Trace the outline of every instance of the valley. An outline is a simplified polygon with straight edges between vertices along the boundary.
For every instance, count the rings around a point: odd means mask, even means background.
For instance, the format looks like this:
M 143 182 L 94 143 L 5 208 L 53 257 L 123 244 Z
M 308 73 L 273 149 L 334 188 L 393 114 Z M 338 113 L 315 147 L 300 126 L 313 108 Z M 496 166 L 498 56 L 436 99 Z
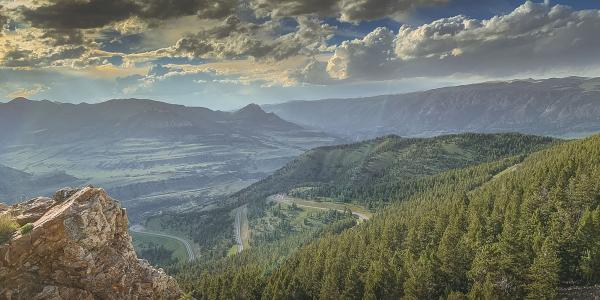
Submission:
M 0 0 L 0 300 L 359 300 L 600 300 L 600 1 L 538 0 L 469 1 L 465 0 Z
M 109 193 L 123 202 L 131 219 L 136 222 L 163 211 L 182 211 L 192 208 L 210 207 L 221 198 L 254 183 L 282 166 L 304 151 L 316 146 L 338 143 L 339 139 L 316 131 L 307 130 L 265 112 L 253 104 L 235 112 L 222 112 L 199 108 L 187 107 L 146 100 L 114 100 L 98 104 L 63 104 L 46 101 L 20 100 L 0 104 L 0 125 L 8 129 L 0 134 L 0 163 L 20 171 L 35 174 L 53 174 L 64 171 L 64 178 L 46 188 L 40 184 L 12 185 L 13 191 L 4 193 L 9 203 L 16 202 L 17 197 L 24 198 L 39 195 L 46 195 L 62 185 L 80 186 L 89 184 L 105 188 Z M 61 124 L 60 119 L 71 119 L 73 131 Z M 47 117 L 30 122 L 30 116 L 43 112 Z M 15 181 L 25 181 L 19 178 L 14 171 Z M 59 176 L 53 175 L 55 181 Z

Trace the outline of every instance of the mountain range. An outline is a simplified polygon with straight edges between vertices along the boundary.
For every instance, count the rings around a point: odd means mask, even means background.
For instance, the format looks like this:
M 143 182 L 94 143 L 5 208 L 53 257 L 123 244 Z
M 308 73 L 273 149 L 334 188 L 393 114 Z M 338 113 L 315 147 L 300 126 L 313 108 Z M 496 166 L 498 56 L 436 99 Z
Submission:
M 600 130 L 600 78 L 569 77 L 538 80 L 533 79 L 483 83 L 443 88 L 413 93 L 350 99 L 331 99 L 315 101 L 295 101 L 279 104 L 262 106 L 266 111 L 273 112 L 284 119 L 301 125 L 308 126 L 330 133 L 348 137 L 359 140 L 389 134 L 395 134 L 403 136 L 432 136 L 451 133 L 470 132 L 492 133 L 497 132 L 516 132 L 564 137 L 583 136 Z
M 0 125 L 3 129 L 0 136 L 3 146 L 30 142 L 35 143 L 55 143 L 76 140 L 86 137 L 115 139 L 157 137 L 175 140 L 192 139 L 199 136 L 220 136 L 224 138 L 235 134 L 244 135 L 265 133 L 270 131 L 287 132 L 303 129 L 299 126 L 283 120 L 273 114 L 266 113 L 257 105 L 251 104 L 235 112 L 215 111 L 200 107 L 189 107 L 142 99 L 126 99 L 112 100 L 95 104 L 72 104 L 47 101 L 34 101 L 23 98 L 17 98 L 7 103 L 0 103 Z
M 188 107 L 141 99 L 122 99 L 93 104 L 70 104 L 19 98 L 0 105 L 0 163 L 33 176 L 62 172 L 74 182 L 103 186 L 114 196 L 123 201 L 133 219 L 143 213 L 155 213 L 163 209 L 209 202 L 222 195 L 236 191 L 266 176 L 306 150 L 314 147 L 338 143 L 340 139 L 315 130 L 310 130 L 284 120 L 273 114 L 264 112 L 258 105 L 252 104 L 233 112 L 214 111 L 206 108 Z M 7 203 L 16 202 L 16 195 L 46 195 L 51 189 L 23 183 L 12 186 Z M 12 179 L 3 177 L 0 182 L 28 182 L 28 176 L 17 176 Z

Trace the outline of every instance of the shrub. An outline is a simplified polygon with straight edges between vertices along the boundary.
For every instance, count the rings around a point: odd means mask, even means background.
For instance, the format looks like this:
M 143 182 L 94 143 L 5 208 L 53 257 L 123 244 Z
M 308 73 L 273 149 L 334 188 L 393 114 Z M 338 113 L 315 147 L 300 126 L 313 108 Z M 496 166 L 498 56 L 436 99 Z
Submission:
M 34 227 L 32 223 L 28 223 L 24 225 L 20 228 L 20 233 L 23 235 L 29 233 Z
M 0 215 L 0 243 L 3 243 L 7 241 L 11 236 L 19 227 L 17 223 L 13 220 L 9 214 L 2 214 L 4 215 Z

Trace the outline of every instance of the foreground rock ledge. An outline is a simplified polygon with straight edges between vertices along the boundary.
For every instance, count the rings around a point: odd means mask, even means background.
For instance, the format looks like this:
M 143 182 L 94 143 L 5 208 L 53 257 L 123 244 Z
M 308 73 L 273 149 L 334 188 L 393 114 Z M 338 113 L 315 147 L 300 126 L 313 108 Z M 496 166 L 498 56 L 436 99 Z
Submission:
M 88 187 L 77 190 L 67 189 L 57 192 L 53 198 L 38 198 L 12 206 L 0 208 L 0 214 L 9 213 L 21 224 L 33 223 L 34 227 L 28 234 L 15 233 L 9 241 L 0 246 L 0 299 L 177 299 L 182 293 L 175 280 L 164 273 L 161 269 L 157 270 L 143 260 L 138 260 L 133 248 L 128 231 L 128 220 L 125 211 L 118 202 L 112 199 L 101 189 Z

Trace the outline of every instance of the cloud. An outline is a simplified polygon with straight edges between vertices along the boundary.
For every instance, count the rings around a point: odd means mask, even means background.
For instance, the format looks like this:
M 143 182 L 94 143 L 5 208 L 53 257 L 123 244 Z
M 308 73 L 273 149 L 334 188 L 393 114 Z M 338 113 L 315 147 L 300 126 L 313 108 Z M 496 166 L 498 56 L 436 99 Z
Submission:
M 75 0 L 54 0 L 49 4 L 33 8 L 23 7 L 21 12 L 24 18 L 34 26 L 40 28 L 47 28 L 70 29 L 74 28 L 83 29 L 98 28 L 116 21 L 125 19 L 139 11 L 140 7 L 131 1 L 123 0 L 89 0 L 85 1 Z
M 336 80 L 328 75 L 327 68 L 327 63 L 314 59 L 313 59 L 307 63 L 305 67 L 299 70 L 293 70 L 289 72 L 289 76 L 291 79 L 301 83 L 320 85 L 334 84 Z
M 324 16 L 336 17 L 343 21 L 356 22 L 354 21 L 373 20 L 388 17 L 397 17 L 422 7 L 446 4 L 450 2 L 449 0 L 251 0 L 251 7 L 260 15 L 268 15 L 273 17 L 294 16 L 313 14 Z
M 84 0 L 51 0 L 43 5 L 35 7 L 21 7 L 21 15 L 34 26 L 39 28 L 78 29 L 85 29 L 98 28 L 133 17 L 137 17 L 141 19 L 163 20 L 185 16 L 196 15 L 202 18 L 223 18 L 235 12 L 238 3 L 237 0 Z
M 45 43 L 51 46 L 74 45 L 79 45 L 84 43 L 84 36 L 81 30 L 73 29 L 46 29 L 41 36 Z
M 0 36 L 2 33 L 6 28 L 8 24 L 8 17 L 4 15 L 3 11 L 3 7 L 4 6 L 0 5 Z
M 11 92 L 10 93 L 6 95 L 6 97 L 11 98 L 15 98 L 22 97 L 27 98 L 38 94 L 48 89 L 49 88 L 41 84 L 34 84 L 33 86 L 25 88 L 20 88 Z
M 363 39 L 342 43 L 329 61 L 327 70 L 332 77 L 340 79 L 368 79 L 399 78 L 431 76 L 446 76 L 454 74 L 469 74 L 481 76 L 508 76 L 536 72 L 541 73 L 566 68 L 599 66 L 600 40 L 597 35 L 600 30 L 600 10 L 588 10 L 576 11 L 566 6 L 559 5 L 553 6 L 528 1 L 508 14 L 481 20 L 459 16 L 437 20 L 430 23 L 415 27 L 404 25 L 390 43 L 390 34 L 384 29 L 378 28 Z
M 391 72 L 390 67 L 394 58 L 393 50 L 394 40 L 394 34 L 388 29 L 384 27 L 379 27 L 367 35 L 362 39 L 356 39 L 352 41 L 344 41 L 337 49 L 327 64 L 326 71 L 332 78 L 339 79 L 347 79 L 351 77 L 354 79 L 363 78 L 372 78 L 375 74 L 376 78 L 380 78 L 388 76 Z
M 224 18 L 234 13 L 238 4 L 238 0 L 137 0 L 136 3 L 140 8 L 140 16 L 147 18 L 167 19 L 170 18 L 191 15 L 197 15 L 202 18 L 210 18 L 219 19 Z
M 0 64 L 8 67 L 23 68 L 40 67 L 53 65 L 56 66 L 60 66 L 65 64 L 65 60 L 76 59 L 81 57 L 86 52 L 86 48 L 82 46 L 57 46 L 59 47 L 50 48 L 37 52 L 27 49 L 22 49 L 16 48 L 6 52 L 3 57 L 0 57 Z
M 278 21 L 269 21 L 259 25 L 253 23 L 243 22 L 235 16 L 230 16 L 220 25 L 213 28 L 201 31 L 196 34 L 180 39 L 173 48 L 174 55 L 186 55 L 192 57 L 203 58 L 239 59 L 248 58 L 282 60 L 293 56 L 302 54 L 310 56 L 326 49 L 326 43 L 332 37 L 335 28 L 314 17 L 296 17 L 297 26 L 293 32 L 281 35 L 278 33 L 281 29 L 282 24 Z

